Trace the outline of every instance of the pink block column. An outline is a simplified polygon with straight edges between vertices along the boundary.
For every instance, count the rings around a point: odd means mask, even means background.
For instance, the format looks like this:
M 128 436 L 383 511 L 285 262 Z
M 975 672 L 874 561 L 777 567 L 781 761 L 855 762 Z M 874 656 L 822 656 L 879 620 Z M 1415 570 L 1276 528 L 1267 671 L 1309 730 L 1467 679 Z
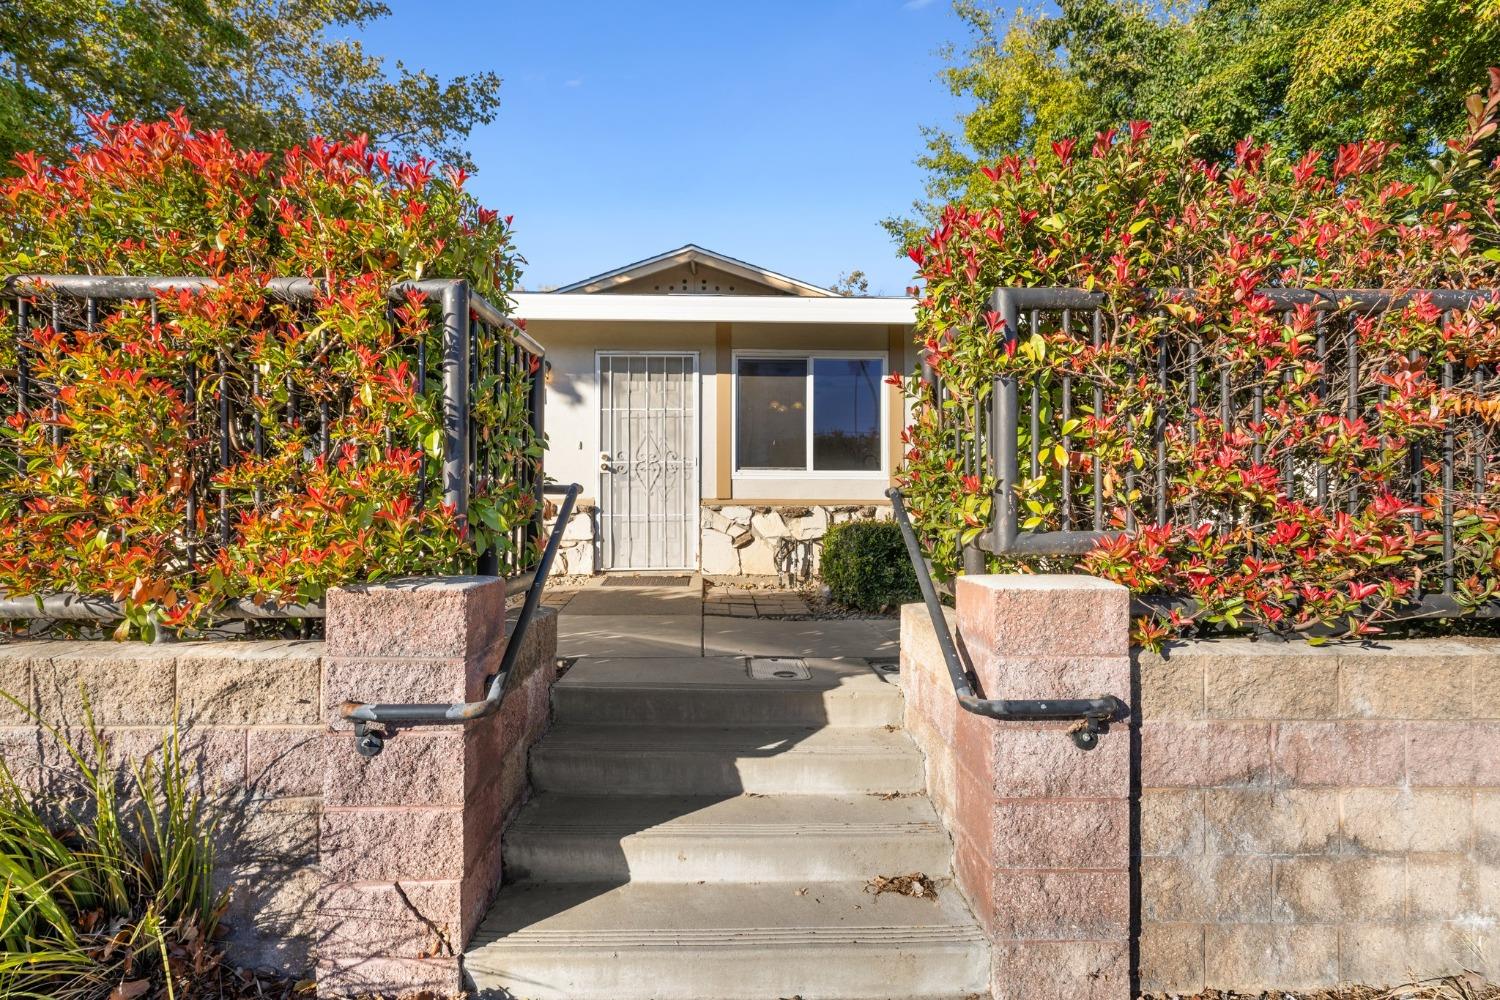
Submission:
M 556 665 L 556 613 L 539 610 L 515 665 L 518 682 L 497 714 L 465 725 L 403 728 L 387 739 L 383 753 L 371 759 L 356 754 L 351 726 L 339 717 L 343 701 L 440 703 L 479 700 L 503 653 L 507 633 L 505 584 L 498 579 L 477 577 L 418 580 L 338 589 L 329 594 L 323 701 L 328 725 L 323 751 L 323 804 L 320 861 L 325 882 L 318 904 L 318 993 L 327 997 L 429 990 L 444 995 L 460 991 L 459 955 L 492 900 L 500 880 L 500 832 L 525 795 L 526 751 L 545 728 Z
M 1115 723 L 1091 751 L 1080 750 L 1066 735 L 1071 723 L 1006 723 L 960 711 L 953 716 L 953 821 L 957 876 L 993 943 L 992 989 L 995 1000 L 1130 1000 L 1130 741 L 1127 725 Z M 996 575 L 960 577 L 955 591 L 958 632 L 985 698 L 1074 698 L 1113 695 L 1128 703 L 1130 695 L 1129 596 L 1127 589 L 1092 577 L 1072 575 Z

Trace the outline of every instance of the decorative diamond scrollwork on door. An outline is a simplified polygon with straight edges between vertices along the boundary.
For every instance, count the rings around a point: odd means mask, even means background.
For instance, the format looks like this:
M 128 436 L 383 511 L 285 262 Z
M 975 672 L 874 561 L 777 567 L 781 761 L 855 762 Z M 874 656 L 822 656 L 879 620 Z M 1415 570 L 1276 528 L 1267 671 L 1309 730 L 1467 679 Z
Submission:
M 599 354 L 599 400 L 601 455 L 600 512 L 605 569 L 683 569 L 695 566 L 698 517 L 698 482 L 697 363 L 693 354 Z

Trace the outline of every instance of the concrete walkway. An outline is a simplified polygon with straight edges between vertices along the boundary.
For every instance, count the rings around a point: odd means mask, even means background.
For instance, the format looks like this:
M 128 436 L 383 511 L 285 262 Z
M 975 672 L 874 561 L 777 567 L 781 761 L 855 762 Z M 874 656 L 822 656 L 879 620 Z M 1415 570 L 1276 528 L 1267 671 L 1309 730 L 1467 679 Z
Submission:
M 899 654 L 899 621 L 892 619 L 795 620 L 705 615 L 701 581 L 694 577 L 686 586 L 623 586 L 615 582 L 595 584 L 577 592 L 563 603 L 559 621 L 559 653 L 560 657 L 624 658 L 747 656 L 780 656 L 826 658 L 896 659 Z

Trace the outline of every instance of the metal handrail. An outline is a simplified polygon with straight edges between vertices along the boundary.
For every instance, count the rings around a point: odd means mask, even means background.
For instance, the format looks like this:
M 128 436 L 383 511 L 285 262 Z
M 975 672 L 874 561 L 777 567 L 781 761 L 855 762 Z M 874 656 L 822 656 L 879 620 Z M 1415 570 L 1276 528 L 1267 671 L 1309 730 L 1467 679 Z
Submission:
M 1087 750 L 1096 746 L 1099 734 L 1105 731 L 1109 722 L 1125 718 L 1128 712 L 1126 704 L 1115 696 L 1068 699 L 985 699 L 976 693 L 976 681 L 962 659 L 952 636 L 929 570 L 904 505 L 904 499 L 899 489 L 891 488 L 885 492 L 892 502 L 894 517 L 899 527 L 959 705 L 970 713 L 1003 721 L 1031 721 L 1082 720 L 1082 725 L 1073 728 L 1068 734 L 1079 748 Z
M 564 531 L 571 517 L 581 486 L 573 484 L 566 487 L 547 487 L 546 492 L 563 494 L 564 498 L 540 562 L 531 579 L 525 600 L 509 637 L 497 671 L 489 680 L 485 698 L 475 702 L 382 704 L 347 701 L 341 705 L 341 717 L 354 722 L 356 748 L 363 757 L 376 757 L 383 751 L 389 730 L 401 726 L 455 725 L 487 717 L 497 711 L 513 683 L 514 665 L 538 605 Z M 376 732 L 371 725 L 385 725 L 387 733 Z

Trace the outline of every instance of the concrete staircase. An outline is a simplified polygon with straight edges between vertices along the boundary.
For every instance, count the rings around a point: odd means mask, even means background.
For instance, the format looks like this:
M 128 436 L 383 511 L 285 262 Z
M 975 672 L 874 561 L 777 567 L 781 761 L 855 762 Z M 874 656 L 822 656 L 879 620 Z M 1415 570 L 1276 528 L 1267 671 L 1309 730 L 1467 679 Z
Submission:
M 531 756 L 534 797 L 507 833 L 504 859 L 508 884 L 465 955 L 465 966 L 482 996 L 537 1000 L 960 1000 L 987 991 L 989 956 L 982 934 L 951 883 L 951 846 L 925 794 L 921 756 L 900 728 L 902 699 L 893 678 L 860 661 L 808 660 L 805 678 L 779 678 L 772 663 L 754 680 L 743 657 L 648 660 L 580 660 L 554 688 L 555 726 Z M 921 871 L 940 882 L 938 900 L 867 892 L 869 879 Z

